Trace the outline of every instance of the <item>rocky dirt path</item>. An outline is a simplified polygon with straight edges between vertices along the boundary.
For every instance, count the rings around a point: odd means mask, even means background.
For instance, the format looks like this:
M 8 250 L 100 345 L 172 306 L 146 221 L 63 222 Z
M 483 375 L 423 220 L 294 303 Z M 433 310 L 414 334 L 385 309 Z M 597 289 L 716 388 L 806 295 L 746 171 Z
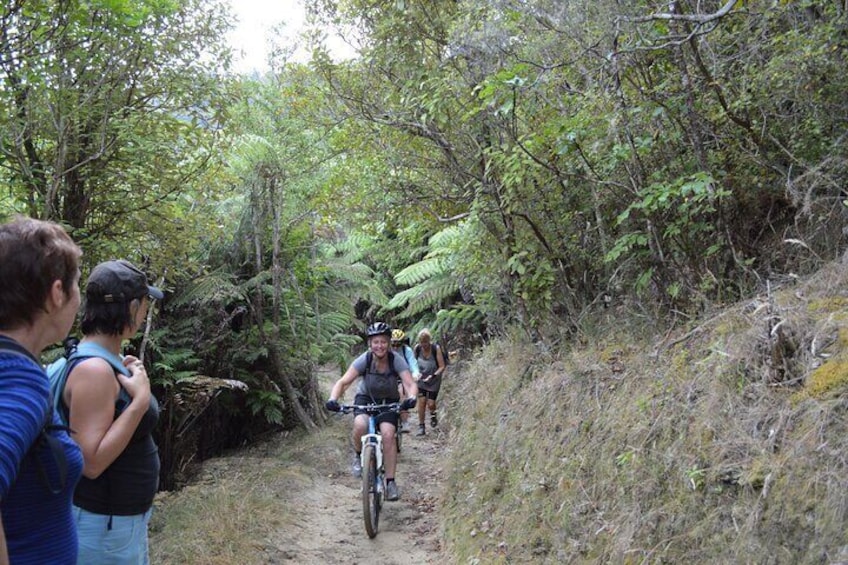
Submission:
M 401 490 L 401 499 L 396 502 L 385 502 L 380 516 L 379 533 L 375 539 L 367 538 L 363 523 L 360 482 L 350 474 L 350 450 L 346 442 L 353 416 L 338 416 L 321 434 L 326 436 L 331 445 L 311 458 L 298 457 L 298 465 L 306 465 L 309 481 L 286 491 L 287 511 L 298 517 L 297 522 L 280 529 L 274 545 L 279 549 L 278 553 L 266 549 L 267 563 L 321 564 L 332 563 L 378 563 L 386 565 L 441 563 L 435 510 L 439 491 L 440 468 L 437 460 L 445 438 L 438 431 L 419 438 L 405 433 L 397 480 Z

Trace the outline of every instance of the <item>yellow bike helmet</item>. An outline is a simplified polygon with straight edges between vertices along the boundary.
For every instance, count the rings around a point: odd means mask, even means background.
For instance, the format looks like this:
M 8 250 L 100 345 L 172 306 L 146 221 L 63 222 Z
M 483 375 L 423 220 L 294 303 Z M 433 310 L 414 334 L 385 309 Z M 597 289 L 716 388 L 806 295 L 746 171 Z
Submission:
M 394 344 L 399 344 L 404 342 L 406 335 L 404 331 L 400 329 L 393 329 L 391 336 L 391 342 Z

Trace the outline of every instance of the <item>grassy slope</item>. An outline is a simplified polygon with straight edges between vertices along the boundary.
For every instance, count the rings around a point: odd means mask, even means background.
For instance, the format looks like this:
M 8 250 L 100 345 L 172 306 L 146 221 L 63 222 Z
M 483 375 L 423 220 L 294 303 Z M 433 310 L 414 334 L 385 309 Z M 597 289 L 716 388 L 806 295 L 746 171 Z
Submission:
M 452 429 L 452 455 L 445 468 L 450 486 L 442 508 L 446 546 L 457 563 L 834 563 L 848 560 L 848 428 L 848 309 L 848 269 L 836 264 L 807 281 L 731 307 L 674 334 L 654 336 L 618 325 L 616 330 L 553 357 L 543 357 L 530 346 L 492 344 L 445 385 L 443 406 Z

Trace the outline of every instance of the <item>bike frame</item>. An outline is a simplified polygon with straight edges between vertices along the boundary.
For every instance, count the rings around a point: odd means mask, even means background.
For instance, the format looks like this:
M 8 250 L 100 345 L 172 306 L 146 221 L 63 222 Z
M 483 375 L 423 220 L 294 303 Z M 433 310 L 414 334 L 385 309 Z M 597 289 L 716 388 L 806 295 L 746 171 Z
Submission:
M 376 462 L 378 471 L 378 476 L 381 484 L 377 485 L 382 493 L 382 478 L 384 473 L 383 464 L 383 446 L 382 437 L 377 428 L 376 421 L 377 414 L 368 414 L 368 433 L 364 434 L 361 439 L 362 448 L 360 452 L 361 456 L 361 462 L 364 469 L 367 462 L 364 459 L 365 450 L 364 448 L 366 444 L 371 443 L 375 445 Z

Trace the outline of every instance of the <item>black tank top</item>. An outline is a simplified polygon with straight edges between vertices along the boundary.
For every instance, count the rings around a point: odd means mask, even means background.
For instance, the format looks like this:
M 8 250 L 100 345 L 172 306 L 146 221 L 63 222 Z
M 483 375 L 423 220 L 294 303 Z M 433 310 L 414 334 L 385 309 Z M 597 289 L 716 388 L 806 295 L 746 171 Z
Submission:
M 89 479 L 83 476 L 77 486 L 74 495 L 74 504 L 90 512 L 105 515 L 129 516 L 145 513 L 152 505 L 154 496 L 158 489 L 160 462 L 157 446 L 153 439 L 152 433 L 158 421 L 159 407 L 156 398 L 151 395 L 150 406 L 142 418 L 126 448 L 106 470 L 97 479 Z M 119 399 L 115 417 L 117 418 L 126 406 L 126 393 L 122 390 L 123 402 Z

